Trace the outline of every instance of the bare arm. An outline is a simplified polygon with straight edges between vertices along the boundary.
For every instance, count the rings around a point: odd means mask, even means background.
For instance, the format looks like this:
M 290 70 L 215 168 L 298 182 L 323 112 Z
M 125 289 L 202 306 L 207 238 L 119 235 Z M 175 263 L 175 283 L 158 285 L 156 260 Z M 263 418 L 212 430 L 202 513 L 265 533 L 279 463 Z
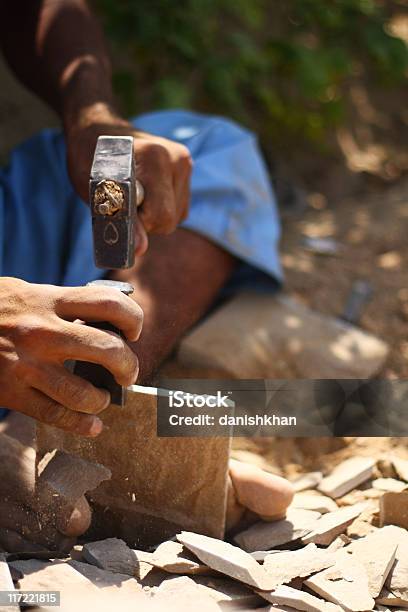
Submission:
M 23 1 L 15 0 L 2 3 L 0 24 L 1 42 L 4 55 L 10 66 L 21 82 L 49 104 L 59 113 L 66 125 L 77 119 L 78 113 L 97 104 L 113 112 L 113 98 L 111 86 L 111 68 L 101 29 L 84 0 L 37 0 Z
M 9 0 L 2 3 L 0 9 L 0 33 L 4 54 L 9 64 L 22 82 L 55 108 L 63 121 L 67 147 L 68 170 L 75 189 L 84 200 L 88 200 L 88 182 L 95 144 L 99 135 L 132 135 L 135 139 L 135 157 L 139 178 L 145 187 L 146 199 L 138 217 L 137 227 L 139 256 L 147 249 L 147 233 L 171 233 L 187 215 L 189 203 L 189 182 L 191 171 L 191 161 L 188 149 L 182 145 L 138 131 L 118 114 L 115 108 L 111 84 L 111 68 L 101 28 L 84 0 Z

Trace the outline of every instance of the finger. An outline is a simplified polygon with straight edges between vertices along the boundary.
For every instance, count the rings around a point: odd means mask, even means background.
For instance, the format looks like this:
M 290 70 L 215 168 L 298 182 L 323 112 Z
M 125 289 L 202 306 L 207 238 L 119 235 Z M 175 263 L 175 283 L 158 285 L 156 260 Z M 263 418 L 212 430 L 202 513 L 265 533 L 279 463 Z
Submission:
M 15 501 L 11 501 L 7 498 L 3 498 L 0 502 L 0 526 L 4 529 L 10 529 L 18 532 L 24 537 L 29 539 L 29 533 L 38 532 L 40 528 L 40 524 L 37 516 L 27 507 Z
M 65 368 L 61 366 L 45 366 L 36 370 L 36 373 L 31 384 L 36 389 L 56 402 L 69 409 L 83 413 L 93 414 L 97 414 L 107 408 L 110 402 L 110 395 L 108 391 L 97 388 L 87 381 L 71 373 Z
M 168 152 L 162 145 L 155 145 L 144 151 L 143 158 L 139 164 L 137 161 L 137 175 L 144 187 L 145 191 L 145 198 L 143 203 L 138 210 L 139 217 L 146 231 L 150 233 L 166 234 L 171 232 L 176 228 L 177 222 L 176 206 L 170 157 Z
M 136 235 L 135 242 L 136 245 L 135 254 L 138 258 L 139 257 L 145 254 L 147 250 L 148 246 L 148 237 L 145 229 L 142 222 L 138 216 L 135 221 L 135 237 Z
M 56 427 L 65 431 L 87 437 L 95 437 L 100 434 L 103 428 L 103 422 L 96 416 L 73 411 L 68 409 L 54 401 L 35 389 L 31 389 L 25 392 L 23 397 L 21 398 L 20 405 L 16 405 L 16 409 L 23 413 L 28 415 L 45 424 Z
M 90 526 L 91 525 L 92 515 L 91 509 L 85 497 L 83 495 L 76 503 L 73 509 L 66 510 L 66 512 L 61 514 L 57 519 L 56 524 L 58 531 L 67 536 L 72 537 L 77 537 L 85 533 Z
M 137 341 L 141 333 L 143 318 L 143 312 L 139 305 L 130 297 L 113 288 L 97 286 L 88 286 L 73 288 L 61 288 L 56 305 L 56 312 L 61 318 L 71 321 L 78 319 L 88 322 L 106 321 L 122 331 L 129 341 Z
M 186 158 L 181 158 L 174 173 L 174 188 L 176 196 L 176 204 L 178 211 L 178 223 L 184 221 L 188 215 L 190 203 L 190 184 L 192 169 L 192 162 L 190 157 L 186 162 Z
M 33 497 L 35 492 L 35 458 L 36 454 L 33 448 L 27 447 L 14 438 L 5 434 L 0 434 L 0 486 L 1 496 L 4 498 L 12 496 L 15 501 L 24 504 L 29 504 Z
M 133 351 L 120 336 L 112 332 L 74 323 L 65 323 L 63 327 L 53 334 L 53 340 L 52 355 L 62 363 L 66 360 L 76 360 L 94 363 L 102 366 L 110 371 L 119 385 L 128 386 L 135 383 L 138 375 L 139 366 L 137 357 Z
M 35 550 L 39 547 L 49 549 L 56 550 L 60 549 L 67 536 L 73 536 L 80 535 L 83 531 L 76 533 L 74 529 L 69 532 L 59 532 L 57 525 L 53 525 L 44 521 L 41 515 L 26 507 L 11 501 L 3 499 L 0 503 L 0 521 L 1 531 L 6 532 L 14 543 L 13 547 L 18 548 L 23 542 L 24 550 Z

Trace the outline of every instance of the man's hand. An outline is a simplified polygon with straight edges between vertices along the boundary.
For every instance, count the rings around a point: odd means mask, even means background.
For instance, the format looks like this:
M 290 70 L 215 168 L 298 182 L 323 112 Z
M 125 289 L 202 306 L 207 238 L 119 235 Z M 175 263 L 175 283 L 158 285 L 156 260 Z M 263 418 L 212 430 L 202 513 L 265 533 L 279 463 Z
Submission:
M 144 187 L 145 199 L 138 212 L 137 235 L 137 255 L 141 255 L 146 251 L 148 243 L 147 233 L 168 234 L 175 230 L 178 224 L 186 218 L 188 213 L 190 192 L 190 181 L 192 162 L 189 151 L 184 145 L 135 130 L 131 124 L 119 118 L 101 105 L 84 110 L 65 126 L 68 166 L 70 177 L 78 194 L 87 202 L 89 198 L 88 189 L 90 172 L 97 139 L 99 135 L 109 135 L 118 136 L 129 135 L 134 137 L 134 151 L 136 166 L 136 175 Z
M 102 429 L 102 422 L 96 415 L 108 406 L 110 399 L 109 393 L 70 373 L 63 365 L 66 360 L 79 360 L 100 364 L 112 373 L 119 384 L 126 386 L 135 383 L 138 373 L 138 360 L 131 348 L 116 334 L 82 325 L 74 321 L 107 321 L 120 329 L 129 341 L 137 341 L 141 331 L 143 314 L 139 306 L 129 297 L 114 289 L 95 287 L 69 288 L 31 284 L 12 278 L 2 278 L 0 282 L 0 406 L 16 410 L 43 422 L 77 434 L 92 437 L 98 435 Z
M 15 552 L 45 550 L 68 550 L 75 544 L 75 539 L 89 528 L 91 520 L 91 510 L 84 495 L 78 495 L 77 499 L 68 499 L 63 496 L 56 496 L 54 486 L 49 486 L 47 480 L 37 476 L 35 463 L 36 455 L 34 448 L 25 445 L 12 436 L 0 432 L 0 547 L 9 552 Z M 62 483 L 78 469 L 78 458 L 73 458 L 73 466 L 68 462 L 71 456 L 67 455 L 67 468 L 64 474 L 60 472 Z M 86 474 L 80 474 L 78 479 L 81 485 L 86 479 Z

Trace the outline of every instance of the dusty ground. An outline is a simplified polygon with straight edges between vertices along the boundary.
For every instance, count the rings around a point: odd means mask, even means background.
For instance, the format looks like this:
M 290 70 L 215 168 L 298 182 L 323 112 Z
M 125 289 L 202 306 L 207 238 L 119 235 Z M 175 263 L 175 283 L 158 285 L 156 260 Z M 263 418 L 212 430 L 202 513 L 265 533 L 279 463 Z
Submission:
M 408 226 L 408 179 L 404 178 L 378 193 L 351 197 L 333 206 L 322 194 L 310 196 L 311 205 L 299 220 L 287 220 L 282 245 L 282 259 L 287 277 L 287 289 L 316 310 L 337 316 L 343 312 L 353 282 L 360 279 L 369 280 L 373 290 L 373 298 L 364 311 L 360 322 L 360 326 L 384 339 L 391 347 L 390 356 L 381 375 L 392 378 L 406 378 L 408 374 L 408 242 L 406 238 Z M 313 254 L 302 248 L 301 235 L 330 237 L 339 242 L 339 255 L 334 257 Z

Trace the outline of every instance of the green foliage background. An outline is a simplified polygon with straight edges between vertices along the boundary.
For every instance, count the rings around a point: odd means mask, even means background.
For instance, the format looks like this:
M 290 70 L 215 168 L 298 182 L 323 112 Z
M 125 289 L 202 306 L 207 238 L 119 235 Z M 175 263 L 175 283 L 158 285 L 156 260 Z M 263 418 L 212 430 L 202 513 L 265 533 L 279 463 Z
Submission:
M 94 5 L 101 18 L 115 57 L 114 83 L 125 111 L 131 113 L 159 108 L 184 107 L 231 116 L 261 133 L 262 139 L 285 143 L 304 141 L 322 143 L 332 127 L 342 122 L 350 80 L 358 78 L 380 88 L 397 86 L 404 79 L 408 66 L 408 48 L 402 40 L 392 35 L 386 25 L 393 10 L 403 10 L 404 0 L 389 2 L 373 0 L 95 0 Z

